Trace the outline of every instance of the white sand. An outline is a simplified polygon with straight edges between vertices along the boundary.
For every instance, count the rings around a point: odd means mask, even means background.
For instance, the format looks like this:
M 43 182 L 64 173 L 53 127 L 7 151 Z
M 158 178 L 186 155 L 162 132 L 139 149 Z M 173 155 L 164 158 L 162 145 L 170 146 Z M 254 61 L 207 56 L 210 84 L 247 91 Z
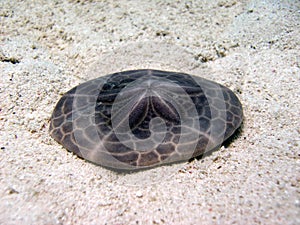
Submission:
M 2 0 L 0 8 L 1 29 L 0 60 L 1 76 L 0 99 L 1 103 L 0 124 L 0 224 L 300 224 L 300 154 L 299 150 L 300 74 L 300 25 L 300 2 L 296 0 L 261 0 L 177 1 L 172 0 L 164 1 L 147 0 L 131 1 L 18 1 Z M 118 175 L 111 171 L 84 161 L 69 153 L 48 135 L 49 119 L 54 106 L 64 92 L 83 81 L 112 72 L 135 68 L 150 68 L 181 71 L 205 77 L 230 87 L 239 97 L 244 107 L 245 120 L 241 134 L 229 145 L 200 160 L 167 167 L 161 167 L 131 175 Z

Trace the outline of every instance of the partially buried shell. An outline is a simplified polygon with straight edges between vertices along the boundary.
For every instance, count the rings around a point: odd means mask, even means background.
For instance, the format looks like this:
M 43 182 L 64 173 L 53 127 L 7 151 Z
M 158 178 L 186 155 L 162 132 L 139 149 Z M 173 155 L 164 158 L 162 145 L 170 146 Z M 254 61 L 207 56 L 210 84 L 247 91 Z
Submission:
M 123 170 L 136 170 L 189 159 L 202 154 L 218 147 L 240 126 L 243 117 L 242 106 L 235 94 L 227 88 L 214 82 L 198 77 L 182 73 L 153 70 L 132 70 L 113 74 L 88 81 L 75 87 L 62 96 L 52 114 L 50 126 L 50 133 L 52 137 L 70 151 L 87 160 L 106 167 Z

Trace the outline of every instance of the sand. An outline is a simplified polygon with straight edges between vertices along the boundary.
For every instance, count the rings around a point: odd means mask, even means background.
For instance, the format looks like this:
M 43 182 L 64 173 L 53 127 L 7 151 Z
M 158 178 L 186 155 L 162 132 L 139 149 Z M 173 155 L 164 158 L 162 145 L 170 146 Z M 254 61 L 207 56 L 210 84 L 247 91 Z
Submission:
M 1 73 L 0 94 L 0 224 L 247 224 L 300 224 L 300 134 L 299 103 L 300 89 L 300 28 L 300 2 L 295 0 L 278 1 L 274 0 L 166 1 L 145 0 L 137 1 L 41 1 L 16 1 L 2 0 L 0 10 L 1 27 L 0 62 Z M 227 145 L 201 159 L 131 174 L 119 174 L 80 159 L 67 151 L 49 136 L 48 130 L 51 113 L 62 94 L 74 86 L 92 78 L 123 70 L 148 68 L 179 71 L 201 76 L 218 82 L 232 89 L 239 96 L 244 108 L 244 123 L 240 133 Z

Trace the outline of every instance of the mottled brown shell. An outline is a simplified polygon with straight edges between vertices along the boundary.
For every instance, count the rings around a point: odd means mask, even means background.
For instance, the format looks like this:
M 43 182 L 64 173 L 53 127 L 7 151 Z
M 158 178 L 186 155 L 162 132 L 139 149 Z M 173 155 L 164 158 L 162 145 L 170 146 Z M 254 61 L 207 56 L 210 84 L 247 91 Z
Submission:
M 135 170 L 178 161 L 187 160 L 218 147 L 240 126 L 243 116 L 241 103 L 233 92 L 220 84 L 198 77 L 182 73 L 153 70 L 133 70 L 112 74 L 89 81 L 75 87 L 69 91 L 59 100 L 52 114 L 50 126 L 50 135 L 67 149 L 88 160 L 106 167 L 124 170 Z

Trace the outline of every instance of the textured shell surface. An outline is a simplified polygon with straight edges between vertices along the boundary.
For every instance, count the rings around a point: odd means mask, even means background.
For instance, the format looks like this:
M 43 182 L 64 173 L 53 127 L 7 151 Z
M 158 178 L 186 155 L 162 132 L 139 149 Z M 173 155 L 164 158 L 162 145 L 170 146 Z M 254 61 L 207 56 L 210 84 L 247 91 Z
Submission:
M 127 71 L 111 74 L 88 81 L 73 88 L 62 96 L 53 111 L 50 123 L 50 135 L 68 150 L 85 159 L 99 165 L 118 170 L 137 170 L 190 159 L 217 148 L 239 128 L 243 119 L 242 105 L 236 95 L 229 89 L 219 84 L 200 77 L 182 73 L 146 69 Z

